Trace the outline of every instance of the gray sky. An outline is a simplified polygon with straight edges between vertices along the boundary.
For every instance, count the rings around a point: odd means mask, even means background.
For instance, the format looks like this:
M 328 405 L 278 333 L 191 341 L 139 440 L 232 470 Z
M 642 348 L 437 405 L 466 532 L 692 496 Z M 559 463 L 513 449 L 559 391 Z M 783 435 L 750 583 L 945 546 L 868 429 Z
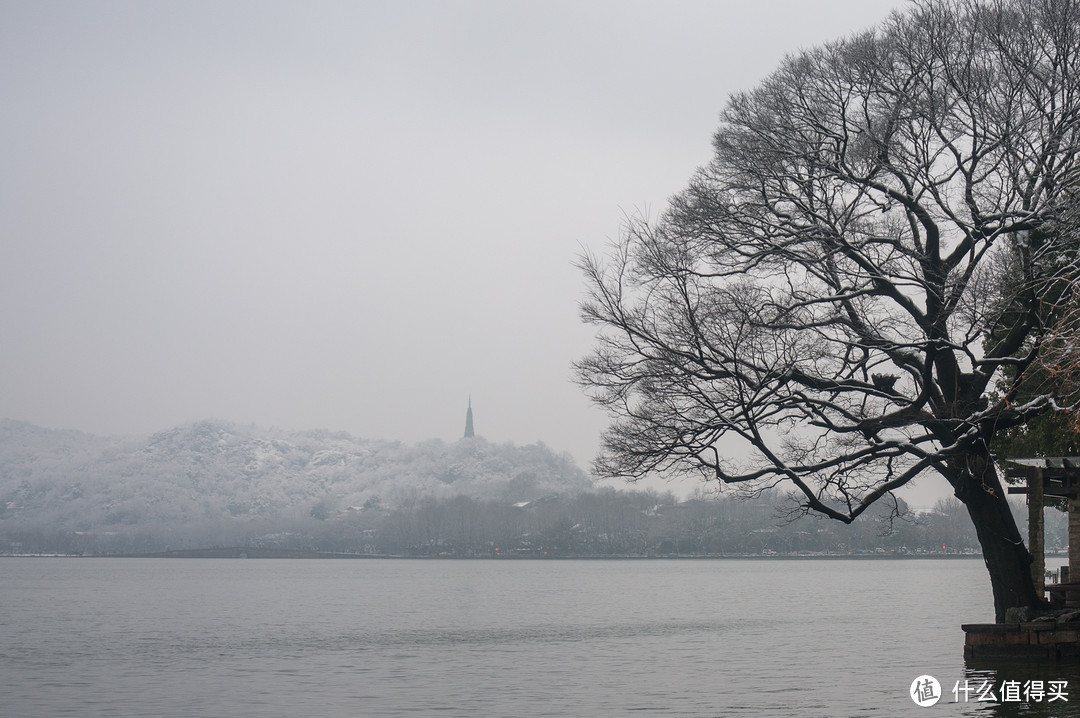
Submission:
M 618 1 L 208 2 L 0 2 L 0 407 L 0 416 L 102 434 L 145 434 L 195 419 L 214 418 L 294 429 L 324 428 L 405 442 L 461 436 L 467 397 L 472 395 L 478 433 L 494 441 L 542 442 L 587 464 L 606 420 L 571 381 L 570 363 L 590 350 L 592 331 L 577 319 L 584 283 L 573 264 L 582 247 L 600 250 L 618 233 L 623 214 L 646 209 L 656 214 L 710 155 L 710 138 L 727 95 L 763 79 L 786 53 L 849 34 L 877 23 L 903 0 Z

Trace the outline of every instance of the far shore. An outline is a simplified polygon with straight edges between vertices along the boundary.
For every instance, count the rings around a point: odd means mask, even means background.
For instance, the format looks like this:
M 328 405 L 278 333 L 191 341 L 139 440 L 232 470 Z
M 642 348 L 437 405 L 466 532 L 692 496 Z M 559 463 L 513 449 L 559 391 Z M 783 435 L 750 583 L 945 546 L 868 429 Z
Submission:
M 175 550 L 147 553 L 103 554 L 0 554 L 0 558 L 144 558 L 243 559 L 286 559 L 461 560 L 517 561 L 524 560 L 906 560 L 937 559 L 977 559 L 982 557 L 977 553 L 947 552 L 925 553 L 829 553 L 664 555 L 572 555 L 502 554 L 467 556 L 439 555 L 404 555 L 325 552 L 253 547 L 210 548 Z M 1060 558 L 1068 557 L 1061 553 Z

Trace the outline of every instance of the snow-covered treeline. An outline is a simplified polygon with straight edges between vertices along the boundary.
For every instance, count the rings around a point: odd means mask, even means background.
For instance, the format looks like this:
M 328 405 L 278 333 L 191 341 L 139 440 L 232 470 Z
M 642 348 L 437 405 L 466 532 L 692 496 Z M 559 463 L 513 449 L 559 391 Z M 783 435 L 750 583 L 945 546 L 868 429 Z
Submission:
M 140 439 L 99 437 L 77 432 L 45 429 L 18 421 L 0 421 L 0 544 L 47 543 L 51 540 L 129 550 L 191 540 L 236 540 L 260 531 L 279 531 L 308 522 L 352 516 L 414 504 L 420 498 L 442 500 L 457 496 L 513 503 L 555 494 L 572 494 L 590 488 L 590 480 L 568 455 L 559 455 L 543 445 L 493 444 L 479 437 L 448 443 L 433 439 L 416 445 L 367 440 L 329 431 L 289 432 L 211 421 L 197 422 Z

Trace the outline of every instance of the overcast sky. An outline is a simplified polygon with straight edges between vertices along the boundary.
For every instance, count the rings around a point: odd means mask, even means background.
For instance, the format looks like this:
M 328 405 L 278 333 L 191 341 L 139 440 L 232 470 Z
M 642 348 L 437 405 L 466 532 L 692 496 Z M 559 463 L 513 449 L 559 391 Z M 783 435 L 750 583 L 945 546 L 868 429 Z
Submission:
M 877 23 L 903 0 L 614 1 L 148 2 L 0 2 L 0 417 L 101 434 L 146 434 L 205 417 L 298 430 L 323 428 L 406 442 L 460 438 L 471 393 L 478 433 L 494 441 L 537 442 L 571 453 L 583 467 L 595 453 L 605 418 L 571 381 L 571 362 L 588 352 L 594 332 L 577 318 L 585 283 L 573 263 L 583 247 L 599 251 L 617 234 L 625 212 L 658 212 L 710 155 L 710 137 L 729 93 L 754 86 L 789 52 L 847 35 Z

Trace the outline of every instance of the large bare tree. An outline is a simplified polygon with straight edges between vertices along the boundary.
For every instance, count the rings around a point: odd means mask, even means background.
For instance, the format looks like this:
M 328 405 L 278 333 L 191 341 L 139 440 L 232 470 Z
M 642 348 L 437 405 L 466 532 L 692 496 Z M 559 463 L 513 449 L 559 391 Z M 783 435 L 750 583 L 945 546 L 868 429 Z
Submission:
M 634 480 L 652 472 L 689 472 L 745 486 L 788 484 L 804 509 L 847 522 L 917 477 L 943 478 L 966 507 L 976 529 L 992 581 L 997 620 L 1011 607 L 1040 605 L 1029 571 L 1030 559 L 1009 508 L 989 447 L 994 434 L 1066 407 L 1069 398 L 1050 386 L 1019 401 L 1015 391 L 1049 346 L 1062 347 L 1060 308 L 1070 303 L 1077 278 L 1076 233 L 1064 217 L 1080 154 L 1080 0 L 1003 0 L 996 2 L 917 0 L 870 32 L 789 57 L 758 88 L 730 97 L 714 139 L 715 155 L 657 221 L 633 219 L 608 255 L 582 260 L 592 289 L 582 308 L 585 319 L 599 326 L 597 350 L 576 365 L 581 383 L 614 416 L 596 467 L 603 474 Z

